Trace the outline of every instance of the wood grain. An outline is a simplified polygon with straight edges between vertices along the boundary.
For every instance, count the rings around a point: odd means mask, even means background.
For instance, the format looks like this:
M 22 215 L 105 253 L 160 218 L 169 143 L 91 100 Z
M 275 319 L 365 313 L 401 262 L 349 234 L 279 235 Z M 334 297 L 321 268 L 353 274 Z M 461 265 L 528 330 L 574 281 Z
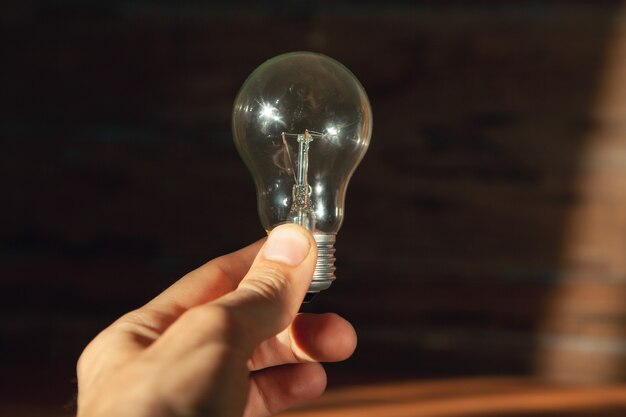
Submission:
M 340 389 L 328 393 L 318 400 L 298 410 L 280 414 L 284 417 L 310 417 L 325 416 L 329 417 L 374 416 L 403 417 L 477 417 L 500 416 L 534 417 L 561 416 L 584 416 L 615 417 L 623 415 L 626 410 L 626 386 L 601 386 L 590 388 L 578 388 L 555 386 L 531 380 L 508 378 L 484 378 L 431 381 L 415 381 L 382 385 L 363 386 Z

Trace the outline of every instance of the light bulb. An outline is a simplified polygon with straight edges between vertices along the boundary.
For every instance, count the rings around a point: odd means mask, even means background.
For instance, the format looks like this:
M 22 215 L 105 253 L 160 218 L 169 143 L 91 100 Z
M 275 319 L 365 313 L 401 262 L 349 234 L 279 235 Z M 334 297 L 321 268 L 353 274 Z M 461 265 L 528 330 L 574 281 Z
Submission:
M 344 200 L 349 179 L 366 152 L 372 132 L 372 116 L 368 97 L 356 77 L 342 64 L 324 55 L 307 52 L 295 52 L 277 56 L 260 65 L 244 82 L 235 100 L 232 119 L 234 141 L 243 160 L 253 175 L 257 193 L 258 212 L 263 227 L 268 232 L 276 226 L 285 223 L 296 223 L 310 230 L 315 238 L 318 248 L 318 258 L 313 279 L 308 291 L 307 299 L 330 286 L 335 278 L 335 239 L 344 218 Z

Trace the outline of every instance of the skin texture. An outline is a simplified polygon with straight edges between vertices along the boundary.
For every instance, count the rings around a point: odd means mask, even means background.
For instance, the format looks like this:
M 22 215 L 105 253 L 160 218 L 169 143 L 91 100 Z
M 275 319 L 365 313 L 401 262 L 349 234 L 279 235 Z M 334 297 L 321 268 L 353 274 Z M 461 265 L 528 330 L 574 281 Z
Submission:
M 169 417 L 180 416 L 259 417 L 273 414 L 321 395 L 326 385 L 326 374 L 319 362 L 344 360 L 349 357 L 356 347 L 356 333 L 347 321 L 335 314 L 297 314 L 313 273 L 317 256 L 315 241 L 309 232 L 297 225 L 283 225 L 274 229 L 269 237 L 233 253 L 215 259 L 188 274 L 141 308 L 126 314 L 100 333 L 85 349 L 78 362 L 78 417 Z

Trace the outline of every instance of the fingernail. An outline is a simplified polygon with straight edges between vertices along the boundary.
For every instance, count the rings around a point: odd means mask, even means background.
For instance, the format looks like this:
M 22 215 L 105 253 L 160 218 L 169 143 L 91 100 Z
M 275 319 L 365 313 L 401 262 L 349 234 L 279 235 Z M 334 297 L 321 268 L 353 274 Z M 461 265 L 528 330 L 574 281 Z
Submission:
M 310 245 L 309 241 L 305 235 L 292 226 L 279 226 L 271 232 L 264 247 L 262 256 L 266 259 L 279 262 L 293 266 L 299 265 L 306 257 L 310 249 Z

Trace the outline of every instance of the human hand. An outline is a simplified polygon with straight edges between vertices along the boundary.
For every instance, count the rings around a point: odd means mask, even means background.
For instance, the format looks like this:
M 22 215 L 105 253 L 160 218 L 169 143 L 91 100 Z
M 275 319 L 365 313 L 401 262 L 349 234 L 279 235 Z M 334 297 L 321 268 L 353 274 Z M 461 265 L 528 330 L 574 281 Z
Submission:
M 99 334 L 83 351 L 77 366 L 79 392 L 78 417 L 140 417 L 237 416 L 254 417 L 270 415 L 320 395 L 325 390 L 326 374 L 318 362 L 343 360 L 351 355 L 356 345 L 356 336 L 351 324 L 335 314 L 297 314 L 315 268 L 317 252 L 315 241 L 309 232 L 297 225 L 283 225 L 274 229 L 269 237 L 238 251 L 213 260 L 188 274 L 144 306 L 123 316 Z

